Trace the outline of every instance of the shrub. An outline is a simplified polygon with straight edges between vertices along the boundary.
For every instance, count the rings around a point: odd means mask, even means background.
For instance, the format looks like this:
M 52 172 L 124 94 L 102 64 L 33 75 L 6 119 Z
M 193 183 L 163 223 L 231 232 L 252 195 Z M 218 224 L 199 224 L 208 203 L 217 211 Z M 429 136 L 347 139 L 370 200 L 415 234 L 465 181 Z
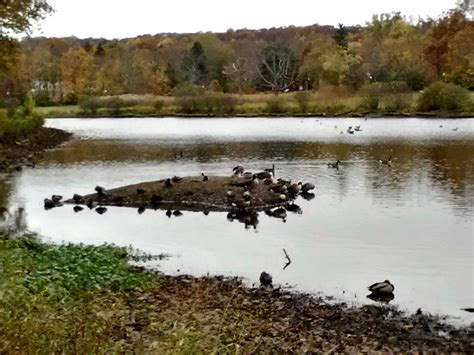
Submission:
M 373 83 L 366 85 L 364 85 L 361 90 L 363 101 L 362 105 L 366 109 L 370 111 L 375 111 L 378 109 L 381 97 L 382 97 L 384 86 L 382 83 L 375 82 L 377 83 Z
M 200 92 L 195 92 L 191 95 L 177 96 L 175 99 L 175 103 L 178 107 L 179 112 L 190 114 L 197 113 L 217 114 L 222 113 L 229 114 L 234 112 L 235 108 L 238 103 L 238 99 L 231 95 L 227 94 L 212 92 L 206 92 L 198 91 Z
M 16 98 L 8 98 L 0 101 L 0 108 L 8 109 L 7 110 L 7 116 L 12 118 L 15 114 L 18 108 L 21 104 L 20 100 Z
M 41 92 L 36 95 L 35 94 L 35 99 L 36 105 L 40 107 L 44 107 L 53 106 L 54 104 L 54 102 L 50 99 L 49 95 L 45 92 Z
M 286 110 L 286 104 L 282 99 L 277 96 L 275 96 L 267 100 L 266 105 L 266 110 L 268 113 L 279 114 L 284 113 Z
M 81 100 L 79 104 L 82 113 L 96 115 L 97 113 L 98 108 L 100 107 L 100 103 L 98 102 L 97 98 L 90 97 L 86 97 L 86 98 Z
M 438 110 L 455 111 L 459 111 L 469 104 L 469 94 L 467 90 L 457 85 L 448 83 L 436 82 L 424 90 L 419 97 L 417 105 L 418 109 L 422 111 Z
M 153 106 L 155 110 L 155 111 L 159 112 L 163 109 L 164 105 L 164 102 L 161 100 L 159 99 L 154 102 Z
M 294 95 L 294 98 L 298 105 L 300 112 L 305 113 L 308 111 L 310 98 L 310 93 L 306 91 L 300 91 Z

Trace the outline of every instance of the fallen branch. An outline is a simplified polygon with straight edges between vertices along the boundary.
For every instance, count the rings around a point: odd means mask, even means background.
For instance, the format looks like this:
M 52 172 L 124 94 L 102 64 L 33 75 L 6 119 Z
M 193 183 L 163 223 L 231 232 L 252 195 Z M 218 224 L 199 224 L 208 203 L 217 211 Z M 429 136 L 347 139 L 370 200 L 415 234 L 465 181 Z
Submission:
M 284 265 L 283 270 L 285 270 L 291 263 L 291 259 L 285 249 L 283 247 L 283 251 L 287 260 L 286 264 Z

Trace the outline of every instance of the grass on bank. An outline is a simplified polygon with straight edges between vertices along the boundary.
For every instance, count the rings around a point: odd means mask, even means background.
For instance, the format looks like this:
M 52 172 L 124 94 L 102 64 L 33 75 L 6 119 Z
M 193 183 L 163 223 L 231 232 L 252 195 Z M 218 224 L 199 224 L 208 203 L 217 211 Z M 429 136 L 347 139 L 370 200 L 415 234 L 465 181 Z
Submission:
M 311 115 L 334 116 L 355 114 L 404 115 L 415 115 L 419 112 L 443 115 L 468 116 L 474 114 L 474 93 L 453 84 L 435 83 L 421 92 L 410 91 L 404 83 L 396 82 L 392 83 L 374 83 L 363 87 L 355 92 L 346 87 L 325 86 L 316 91 L 309 91 L 282 93 L 275 95 L 271 93 L 259 93 L 246 95 L 226 94 L 198 89 L 180 92 L 178 96 L 127 95 L 100 97 L 86 97 L 81 99 L 78 105 L 46 107 L 38 108 L 38 112 L 48 117 L 104 117 L 170 115 L 213 115 L 217 116 L 240 115 Z
M 135 271 L 126 263 L 130 256 L 129 250 L 109 245 L 97 246 L 71 245 L 46 245 L 33 238 L 0 239 L 0 353 L 20 352 L 25 353 L 100 353 L 115 349 L 114 341 L 117 337 L 117 329 L 126 329 L 126 304 L 122 293 L 129 289 L 140 290 L 155 287 L 159 284 L 159 278 Z

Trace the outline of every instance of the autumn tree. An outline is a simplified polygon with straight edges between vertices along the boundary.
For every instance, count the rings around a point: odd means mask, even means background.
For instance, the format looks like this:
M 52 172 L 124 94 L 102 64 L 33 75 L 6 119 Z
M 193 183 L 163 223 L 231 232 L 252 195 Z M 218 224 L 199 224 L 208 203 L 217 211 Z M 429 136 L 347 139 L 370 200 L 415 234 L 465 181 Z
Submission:
M 53 10 L 45 0 L 5 0 L 1 2 L 0 11 L 0 80 L 4 81 L 3 79 L 18 61 L 20 48 L 17 41 L 10 37 L 11 33 L 29 33 L 35 22 L 44 18 L 44 17 Z
M 257 68 L 259 76 L 261 80 L 261 86 L 269 88 L 276 93 L 290 88 L 294 84 L 298 69 L 298 65 L 294 51 L 286 44 L 282 42 L 273 42 L 264 47 L 259 56 L 259 62 Z

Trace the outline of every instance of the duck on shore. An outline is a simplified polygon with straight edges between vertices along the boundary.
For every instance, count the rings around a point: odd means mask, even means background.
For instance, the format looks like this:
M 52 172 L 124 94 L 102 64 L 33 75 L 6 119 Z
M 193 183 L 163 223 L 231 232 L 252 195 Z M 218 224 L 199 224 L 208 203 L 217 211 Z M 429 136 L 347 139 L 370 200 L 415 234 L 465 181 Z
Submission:
M 381 294 L 381 295 L 385 294 L 385 295 L 393 293 L 394 289 L 394 285 L 390 283 L 390 280 L 386 280 L 382 282 L 378 282 L 373 284 L 368 287 L 368 290 L 375 294 Z
M 243 174 L 245 170 L 243 166 L 242 165 L 238 165 L 233 168 L 233 175 L 237 175 L 239 176 Z

